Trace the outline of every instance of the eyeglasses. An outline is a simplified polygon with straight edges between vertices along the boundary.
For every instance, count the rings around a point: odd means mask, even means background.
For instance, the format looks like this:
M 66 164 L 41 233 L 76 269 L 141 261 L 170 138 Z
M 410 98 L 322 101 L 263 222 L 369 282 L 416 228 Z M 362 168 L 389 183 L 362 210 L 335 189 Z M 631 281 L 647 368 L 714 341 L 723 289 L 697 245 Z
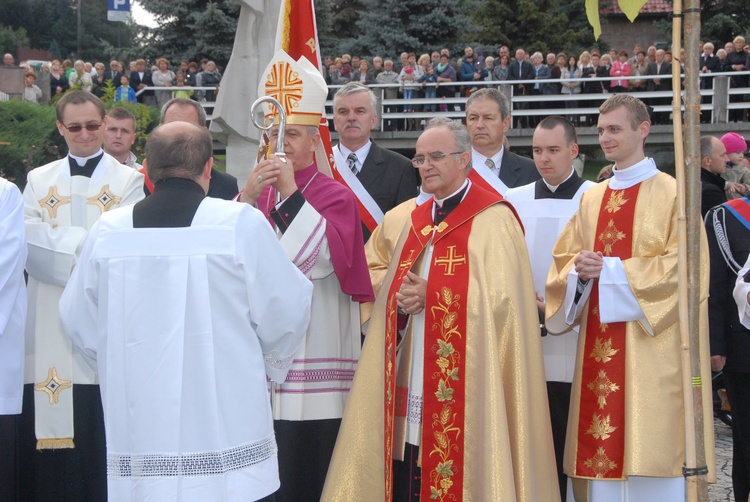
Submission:
M 71 133 L 77 133 L 81 131 L 85 128 L 87 131 L 92 132 L 98 131 L 101 127 L 103 123 L 90 123 L 83 125 L 76 124 L 69 126 L 65 126 L 67 125 L 60 123 L 65 128 Z
M 429 157 L 430 163 L 436 163 L 440 162 L 443 158 L 449 155 L 459 155 L 464 152 L 455 152 L 445 153 L 437 151 L 437 152 L 429 152 L 426 158 L 424 155 L 418 155 L 414 157 L 411 161 L 414 167 L 418 168 L 422 166 Z

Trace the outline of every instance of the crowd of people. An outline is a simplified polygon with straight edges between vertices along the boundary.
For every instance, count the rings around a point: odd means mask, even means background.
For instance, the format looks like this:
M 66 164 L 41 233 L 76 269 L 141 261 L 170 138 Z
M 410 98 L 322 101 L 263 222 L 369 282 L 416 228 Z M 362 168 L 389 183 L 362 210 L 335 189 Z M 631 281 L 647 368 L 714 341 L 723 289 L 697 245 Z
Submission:
M 668 91 L 672 89 L 672 62 L 677 59 L 684 66 L 684 48 L 676 55 L 672 50 L 636 44 L 631 52 L 617 47 L 604 54 L 597 49 L 585 50 L 579 54 L 528 52 L 518 47 L 512 54 L 509 46 L 500 46 L 497 56 L 484 54 L 484 48 L 467 46 L 462 57 L 452 57 L 448 47 L 418 56 L 415 52 L 402 52 L 398 58 L 367 57 L 345 54 L 339 57 L 324 56 L 321 70 L 328 85 L 339 86 L 351 81 L 365 84 L 398 84 L 382 91 L 385 99 L 432 99 L 429 103 L 386 107 L 387 112 L 446 111 L 449 106 L 436 98 L 467 96 L 492 82 L 509 97 L 602 94 L 627 92 Z M 187 97 L 201 101 L 215 101 L 216 90 L 191 90 L 195 86 L 218 87 L 222 76 L 215 63 L 205 58 L 199 62 L 184 60 L 177 65 L 162 57 L 149 70 L 145 60 L 139 59 L 127 64 L 113 59 L 106 70 L 103 62 L 55 60 L 40 67 L 51 74 L 51 97 L 71 88 L 89 90 L 101 98 L 108 81 L 116 88 L 116 99 L 161 106 L 172 97 Z M 750 69 L 750 49 L 744 37 L 738 36 L 724 44 L 699 42 L 701 89 L 713 88 L 712 73 L 741 72 Z M 573 99 L 552 107 L 541 99 L 530 103 L 514 103 L 517 109 L 559 107 L 576 108 L 597 107 L 600 101 Z M 387 130 L 413 130 L 424 127 L 424 119 L 388 120 Z M 36 101 L 42 96 L 34 82 L 36 75 L 33 68 L 27 66 L 27 88 L 23 99 Z M 514 125 L 533 128 L 543 117 L 539 115 L 518 116 Z M 730 77 L 732 88 L 748 87 L 748 75 Z M 186 90 L 158 91 L 149 90 L 134 96 L 142 87 L 179 86 Z M 730 121 L 748 121 L 747 110 L 730 110 Z M 570 115 L 577 125 L 594 125 L 592 116 Z M 668 111 L 651 115 L 653 124 L 668 123 Z M 652 98 L 644 100 L 650 106 L 669 104 L 671 98 Z M 499 86 L 499 81 L 539 81 Z M 743 100 L 743 96 L 733 96 L 732 101 Z M 335 87 L 330 90 L 329 99 L 336 91 Z M 710 120 L 709 114 L 704 114 L 703 121 Z M 618 77 L 641 77 L 645 78 L 623 79 Z
M 466 101 L 463 121 L 437 115 L 426 122 L 411 160 L 377 145 L 370 136 L 377 124 L 377 96 L 367 85 L 368 63 L 359 62 L 359 80 L 345 82 L 333 95 L 333 123 L 340 136 L 329 157 L 319 128 L 328 90 L 309 67 L 280 52 L 263 73 L 270 79 L 283 68 L 294 73 L 295 100 L 285 100 L 284 155 L 261 155 L 244 184 L 215 168 L 204 108 L 193 96 L 152 96 L 161 106 L 161 124 L 149 135 L 143 167 L 131 153 L 137 122 L 125 107 L 106 109 L 92 88 L 66 91 L 56 104 L 57 126 L 69 149 L 68 156 L 30 171 L 24 193 L 0 178 L 0 444 L 0 500 L 117 500 L 261 501 L 470 500 L 657 502 L 685 500 L 686 409 L 677 293 L 678 215 L 676 182 L 644 152 L 652 121 L 647 106 L 633 92 L 611 92 L 595 114 L 599 143 L 612 168 L 601 184 L 585 180 L 572 167 L 579 150 L 575 123 L 561 115 L 533 121 L 532 159 L 511 151 L 504 134 L 511 128 L 511 100 L 495 85 L 477 84 Z M 750 497 L 749 301 L 750 209 L 750 182 L 744 137 L 734 133 L 700 140 L 704 200 L 721 190 L 728 195 L 709 207 L 705 230 L 711 252 L 701 253 L 699 319 L 711 323 L 701 334 L 700 380 L 710 382 L 710 370 L 725 370 L 734 423 L 733 481 L 736 501 Z M 466 75 L 479 67 L 453 67 L 448 53 L 437 53 L 437 64 L 420 75 L 406 54 L 403 91 L 420 92 L 423 76 Z M 707 480 L 716 478 L 710 385 L 701 386 Z M 521 76 L 540 58 L 517 50 L 512 73 Z M 270 108 L 269 152 L 281 141 L 278 111 Z M 127 86 L 145 86 L 145 62 L 137 63 Z M 168 60 L 158 60 L 155 81 L 171 79 Z M 619 55 L 619 89 L 629 55 Z M 551 82 L 531 83 L 523 90 L 532 94 Z M 396 73 L 387 59 L 379 76 Z M 278 89 L 261 81 L 263 93 Z
M 497 86 L 509 96 L 603 94 L 624 92 L 667 91 L 672 89 L 672 60 L 684 61 L 684 49 L 674 56 L 672 50 L 636 44 L 632 51 L 613 49 L 603 55 L 598 49 L 586 50 L 579 54 L 528 52 L 518 47 L 512 54 L 509 46 L 500 46 L 497 56 L 485 55 L 483 46 L 465 48 L 463 56 L 453 58 L 448 47 L 418 56 L 415 52 L 402 52 L 398 60 L 374 56 L 371 61 L 363 57 L 345 54 L 340 57 L 325 56 L 324 61 L 324 75 L 328 84 L 336 86 L 352 81 L 366 84 L 399 84 L 397 88 L 385 90 L 385 99 L 437 98 L 469 95 L 482 87 L 504 81 L 539 81 Z M 713 42 L 700 42 L 700 58 L 701 88 L 712 88 L 711 73 L 744 71 L 750 68 L 750 50 L 744 37 L 739 35 L 716 50 Z M 565 104 L 551 107 L 583 108 L 595 105 L 583 100 L 567 100 Z M 543 116 L 516 117 L 518 125 L 534 127 Z M 732 88 L 748 87 L 748 75 L 731 76 Z M 748 114 L 742 110 L 731 110 L 730 121 L 748 121 Z M 434 102 L 421 106 L 422 111 L 446 110 L 448 105 Z M 411 103 L 389 111 L 413 112 L 421 107 Z M 669 113 L 652 114 L 653 123 L 667 123 Z M 580 125 L 594 125 L 594 118 L 577 116 L 573 119 Z M 669 104 L 669 98 L 654 98 L 645 101 L 650 105 Z M 417 122 L 408 120 L 396 124 L 399 129 L 413 129 Z M 533 108 L 544 108 L 548 105 L 541 99 L 530 104 Z M 517 103 L 514 107 L 522 108 L 529 103 Z M 618 77 L 640 77 L 646 78 L 624 79 Z
M 114 90 L 114 100 L 132 103 L 141 103 L 161 107 L 173 97 L 189 98 L 204 102 L 215 102 L 222 75 L 215 62 L 205 58 L 199 62 L 182 60 L 177 68 L 166 57 L 156 59 L 156 64 L 148 68 L 145 59 L 136 59 L 127 64 L 117 60 L 109 61 L 109 69 L 101 62 L 92 63 L 83 61 L 66 59 L 62 61 L 55 59 L 48 63 L 41 64 L 39 70 L 50 75 L 50 97 L 54 98 L 70 90 L 85 90 L 102 98 L 108 88 Z M 39 103 L 42 97 L 42 91 L 36 84 L 37 70 L 23 60 L 18 66 L 24 67 L 26 83 L 23 97 L 24 101 Z M 7 66 L 15 66 L 15 60 L 12 54 L 5 53 L 3 63 Z M 179 87 L 182 89 L 160 90 L 151 89 L 138 93 L 146 87 Z M 214 87 L 217 89 L 192 89 L 195 87 Z

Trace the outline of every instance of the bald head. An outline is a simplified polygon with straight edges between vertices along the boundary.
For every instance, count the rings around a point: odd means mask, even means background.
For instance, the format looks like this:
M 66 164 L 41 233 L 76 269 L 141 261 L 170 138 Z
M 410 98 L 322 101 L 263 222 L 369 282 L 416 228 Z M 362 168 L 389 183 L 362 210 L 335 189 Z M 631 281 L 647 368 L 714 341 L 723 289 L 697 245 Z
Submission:
M 149 136 L 146 146 L 146 166 L 149 178 L 155 183 L 168 178 L 185 178 L 195 181 L 203 186 L 201 181 L 205 178 L 204 190 L 207 190 L 212 162 L 212 139 L 206 128 L 182 121 L 159 125 Z

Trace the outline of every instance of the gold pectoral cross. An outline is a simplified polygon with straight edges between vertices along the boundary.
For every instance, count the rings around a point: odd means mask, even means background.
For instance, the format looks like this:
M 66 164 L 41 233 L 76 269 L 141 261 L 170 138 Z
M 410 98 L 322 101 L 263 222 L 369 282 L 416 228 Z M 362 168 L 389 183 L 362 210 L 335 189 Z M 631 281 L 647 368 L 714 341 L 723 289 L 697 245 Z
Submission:
M 435 264 L 445 267 L 445 274 L 452 276 L 455 270 L 458 266 L 466 263 L 466 255 L 456 255 L 456 245 L 452 245 L 448 247 L 446 255 L 435 259 Z

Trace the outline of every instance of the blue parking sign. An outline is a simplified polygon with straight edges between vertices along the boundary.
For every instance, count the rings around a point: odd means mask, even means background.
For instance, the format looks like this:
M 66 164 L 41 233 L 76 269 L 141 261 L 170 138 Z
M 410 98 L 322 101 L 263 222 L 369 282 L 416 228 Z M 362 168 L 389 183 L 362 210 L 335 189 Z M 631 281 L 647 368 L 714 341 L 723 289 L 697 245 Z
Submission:
M 130 20 L 131 14 L 130 0 L 107 0 L 108 6 L 107 18 L 109 21 L 126 22 Z

